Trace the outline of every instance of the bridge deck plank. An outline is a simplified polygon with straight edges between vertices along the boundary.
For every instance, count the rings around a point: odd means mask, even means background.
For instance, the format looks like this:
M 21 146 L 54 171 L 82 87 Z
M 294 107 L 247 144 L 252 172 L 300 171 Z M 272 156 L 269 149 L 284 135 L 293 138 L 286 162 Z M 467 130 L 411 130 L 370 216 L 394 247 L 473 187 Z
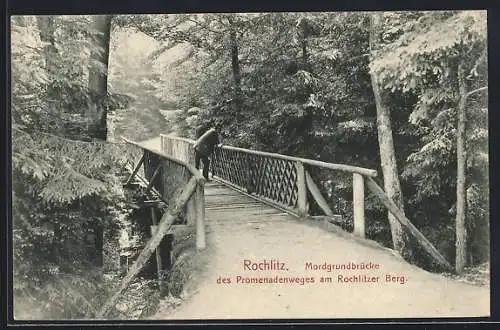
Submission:
M 264 204 L 250 197 L 241 194 L 233 189 L 227 187 L 217 182 L 210 182 L 205 185 L 205 209 L 206 221 L 208 226 L 219 225 L 228 225 L 232 224 L 236 225 L 257 223 L 281 221 L 286 218 L 287 214 L 282 211 Z

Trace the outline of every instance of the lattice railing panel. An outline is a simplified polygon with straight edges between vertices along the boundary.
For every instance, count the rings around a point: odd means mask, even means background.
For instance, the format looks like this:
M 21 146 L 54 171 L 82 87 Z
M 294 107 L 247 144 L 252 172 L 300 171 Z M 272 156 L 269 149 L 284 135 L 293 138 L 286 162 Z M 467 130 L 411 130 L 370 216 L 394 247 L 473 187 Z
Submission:
M 295 162 L 276 158 L 246 153 L 241 151 L 216 148 L 212 162 L 212 171 L 214 175 L 230 183 L 251 194 L 264 198 L 288 209 L 295 209 L 297 202 L 297 173 Z

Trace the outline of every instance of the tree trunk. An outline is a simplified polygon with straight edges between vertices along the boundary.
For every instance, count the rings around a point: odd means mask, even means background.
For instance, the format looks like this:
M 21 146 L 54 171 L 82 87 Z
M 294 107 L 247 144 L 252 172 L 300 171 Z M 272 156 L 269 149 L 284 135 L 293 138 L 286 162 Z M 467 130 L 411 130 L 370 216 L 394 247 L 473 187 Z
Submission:
M 232 74 L 234 82 L 234 87 L 233 100 L 235 120 L 237 124 L 242 122 L 241 116 L 242 110 L 241 76 L 239 57 L 239 53 L 237 37 L 237 33 L 235 23 L 233 17 L 228 16 L 228 19 L 230 26 L 229 32 L 230 42 L 231 62 Z
M 239 52 L 238 47 L 236 30 L 233 22 L 231 19 L 230 38 L 231 59 L 232 73 L 235 86 L 236 92 L 239 92 L 240 87 L 241 83 L 241 75 L 239 63 Z
M 466 104 L 467 90 L 465 78 L 465 71 L 463 63 L 460 63 L 458 67 L 459 98 L 458 107 L 457 141 L 457 182 L 456 193 L 457 197 L 456 208 L 456 262 L 455 266 L 457 273 L 462 273 L 466 263 L 466 254 L 467 236 L 465 223 L 466 211 L 466 163 L 467 159 L 466 144 L 465 137 L 466 139 Z
M 303 18 L 301 18 L 298 23 L 297 25 L 298 31 L 298 36 L 300 41 L 302 53 L 302 57 L 303 65 L 304 69 L 310 72 L 311 70 L 310 64 L 309 64 L 307 47 L 308 43 L 307 44 L 307 39 L 309 35 L 309 23 L 307 19 Z
M 54 16 L 37 16 L 37 23 L 39 31 L 40 38 L 42 42 L 49 43 L 44 48 L 44 53 L 48 71 L 51 73 L 55 71 L 55 66 L 54 64 L 55 60 L 52 55 L 58 52 L 55 47 L 55 36 L 54 38 L 55 30 L 55 25 Z
M 55 46 L 55 16 L 36 16 L 41 41 L 47 43 L 43 49 L 44 57 L 46 65 L 45 66 L 49 77 L 53 77 L 56 73 L 57 69 L 57 50 Z M 58 98 L 57 93 L 52 84 L 49 84 L 47 88 L 47 96 L 51 103 Z
M 302 56 L 305 70 L 311 71 L 309 69 L 308 55 L 307 48 L 307 40 L 306 38 L 302 38 L 301 42 L 302 46 Z
M 377 114 L 377 119 L 378 137 L 382 170 L 384 181 L 384 188 L 386 193 L 404 213 L 404 205 L 397 168 L 391 125 L 390 111 L 384 102 L 381 88 L 378 84 L 375 74 L 370 72 L 371 82 L 375 99 Z M 394 249 L 404 256 L 406 252 L 410 252 L 407 242 L 407 237 L 403 230 L 402 226 L 392 214 L 388 211 L 388 216 L 392 237 Z M 377 44 L 380 22 L 380 17 L 378 13 L 371 14 L 370 39 L 370 50 L 372 53 Z
M 96 139 L 106 140 L 107 136 L 107 109 L 102 106 L 102 102 L 107 96 L 107 83 L 108 65 L 111 25 L 111 15 L 96 15 L 93 19 L 93 28 L 97 33 L 93 39 L 93 43 L 97 50 L 92 51 L 90 59 L 89 72 L 89 84 L 88 84 L 90 95 L 89 100 L 87 117 L 88 123 L 87 127 L 89 136 Z
M 96 15 L 93 18 L 92 28 L 97 32 L 93 39 L 93 45 L 96 49 L 92 51 L 90 58 L 88 88 L 89 86 L 89 99 L 87 117 L 87 134 L 92 139 L 107 140 L 107 108 L 103 107 L 103 102 L 107 96 L 107 82 L 111 24 L 112 15 Z M 94 221 L 91 225 L 93 229 L 95 237 L 95 264 L 98 268 L 103 266 L 104 229 L 102 225 L 99 221 Z

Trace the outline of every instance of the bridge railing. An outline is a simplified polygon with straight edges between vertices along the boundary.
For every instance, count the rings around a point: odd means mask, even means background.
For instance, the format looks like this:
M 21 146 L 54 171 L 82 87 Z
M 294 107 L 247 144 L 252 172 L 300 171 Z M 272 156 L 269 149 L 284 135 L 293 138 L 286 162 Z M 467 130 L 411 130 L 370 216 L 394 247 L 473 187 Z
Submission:
M 229 146 L 215 147 L 211 163 L 212 174 L 218 179 L 226 184 L 249 194 L 268 204 L 300 217 L 309 215 L 309 206 L 308 195 L 312 197 L 327 216 L 334 216 L 333 212 L 317 186 L 307 168 L 316 167 L 323 169 L 347 172 L 353 175 L 353 195 L 354 233 L 365 238 L 364 193 L 363 176 L 372 177 L 377 175 L 375 170 L 340 164 L 335 164 L 314 160 Z M 161 141 L 162 151 L 169 155 L 189 162 L 194 165 L 194 140 L 175 136 L 161 134 Z
M 160 134 L 161 142 L 161 150 L 166 154 L 176 158 L 185 162 L 189 164 L 194 165 L 195 159 L 194 145 L 195 141 L 185 138 L 175 136 Z
M 127 180 L 126 185 L 136 176 L 141 166 L 144 165 L 144 173 L 148 184 L 145 194 L 154 187 L 158 190 L 161 197 L 167 202 L 168 206 L 159 223 L 153 223 L 151 237 L 119 285 L 111 294 L 96 314 L 97 318 L 102 318 L 107 315 L 134 278 L 146 264 L 156 249 L 157 257 L 157 267 L 161 268 L 159 260 L 158 249 L 163 239 L 171 227 L 184 211 L 191 201 L 196 207 L 195 213 L 196 223 L 196 247 L 199 251 L 205 248 L 204 208 L 204 179 L 196 169 L 188 163 L 157 150 L 151 149 L 145 145 L 122 137 L 125 142 L 142 150 L 143 154 Z
M 211 163 L 212 174 L 224 183 L 266 203 L 302 218 L 309 214 L 309 202 L 308 195 L 312 198 L 327 217 L 333 217 L 334 213 L 312 176 L 309 170 L 318 169 L 322 171 L 340 171 L 351 175 L 352 195 L 353 234 L 365 238 L 365 185 L 395 217 L 408 232 L 412 234 L 423 247 L 439 264 L 448 269 L 453 268 L 439 252 L 411 222 L 400 208 L 388 197 L 384 191 L 373 179 L 377 174 L 376 170 L 341 164 L 336 164 L 279 154 L 227 146 L 215 147 Z M 187 146 L 196 142 L 192 140 L 162 135 L 162 145 L 177 150 L 182 147 L 170 147 L 170 144 L 183 144 L 182 150 L 194 155 L 194 148 Z
M 194 166 L 195 162 L 195 153 L 193 145 L 195 141 L 185 138 L 175 136 L 160 134 L 161 147 L 161 151 L 165 154 L 182 161 L 191 166 Z M 195 223 L 198 215 L 200 213 L 199 209 L 204 205 L 204 195 L 200 192 L 191 198 L 186 206 L 186 216 L 187 224 L 191 225 Z
M 142 163 L 144 166 L 144 176 L 148 183 L 147 192 L 154 189 L 166 203 L 169 208 L 173 206 L 185 187 L 193 177 L 197 180 L 197 184 L 195 192 L 190 196 L 187 202 L 176 215 L 176 221 L 179 222 L 186 220 L 187 224 L 196 226 L 196 244 L 198 249 L 203 249 L 205 245 L 204 220 L 204 180 L 199 172 L 193 167 L 191 162 L 188 157 L 187 149 L 177 148 L 171 149 L 177 152 L 172 155 L 159 150 L 151 149 L 139 143 L 122 138 L 128 143 L 142 149 L 143 155 L 131 177 L 136 174 Z
M 309 213 L 309 204 L 308 193 L 327 216 L 334 216 L 333 212 L 307 168 L 316 167 L 324 169 L 350 173 L 353 177 L 353 197 L 354 233 L 365 238 L 364 195 L 364 184 L 363 176 L 372 177 L 378 175 L 375 170 L 340 164 L 335 164 L 314 160 L 272 153 L 227 146 L 215 149 L 212 165 L 213 174 L 226 183 L 257 197 L 264 201 L 295 215 L 302 217 Z

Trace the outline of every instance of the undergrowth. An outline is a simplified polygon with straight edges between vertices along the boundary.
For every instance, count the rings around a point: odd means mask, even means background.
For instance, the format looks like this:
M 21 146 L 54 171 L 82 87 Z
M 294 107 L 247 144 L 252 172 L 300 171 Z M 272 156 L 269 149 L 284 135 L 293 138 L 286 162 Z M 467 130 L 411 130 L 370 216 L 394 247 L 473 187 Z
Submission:
M 197 251 L 195 244 L 195 233 L 194 228 L 186 227 L 188 228 L 176 230 L 172 253 L 173 265 L 168 278 L 167 283 L 169 290 L 168 294 L 160 300 L 156 314 L 149 317 L 154 319 L 156 315 L 168 314 L 174 309 L 178 307 L 195 293 L 204 274 L 208 263 L 208 256 L 210 252 L 209 247 L 202 251 Z
M 479 286 L 490 286 L 490 263 L 486 262 L 474 267 L 469 267 L 465 268 L 463 274 L 458 275 L 449 273 L 444 273 L 445 276 L 461 282 Z
M 68 274 L 58 273 L 47 279 L 41 284 L 34 283 L 28 279 L 13 279 L 17 282 L 14 291 L 14 301 L 13 305 L 14 319 L 19 320 L 29 320 L 35 319 L 39 320 L 56 319 L 91 319 L 105 300 L 115 285 L 112 283 L 102 280 L 102 274 L 97 270 L 88 270 L 81 273 Z

